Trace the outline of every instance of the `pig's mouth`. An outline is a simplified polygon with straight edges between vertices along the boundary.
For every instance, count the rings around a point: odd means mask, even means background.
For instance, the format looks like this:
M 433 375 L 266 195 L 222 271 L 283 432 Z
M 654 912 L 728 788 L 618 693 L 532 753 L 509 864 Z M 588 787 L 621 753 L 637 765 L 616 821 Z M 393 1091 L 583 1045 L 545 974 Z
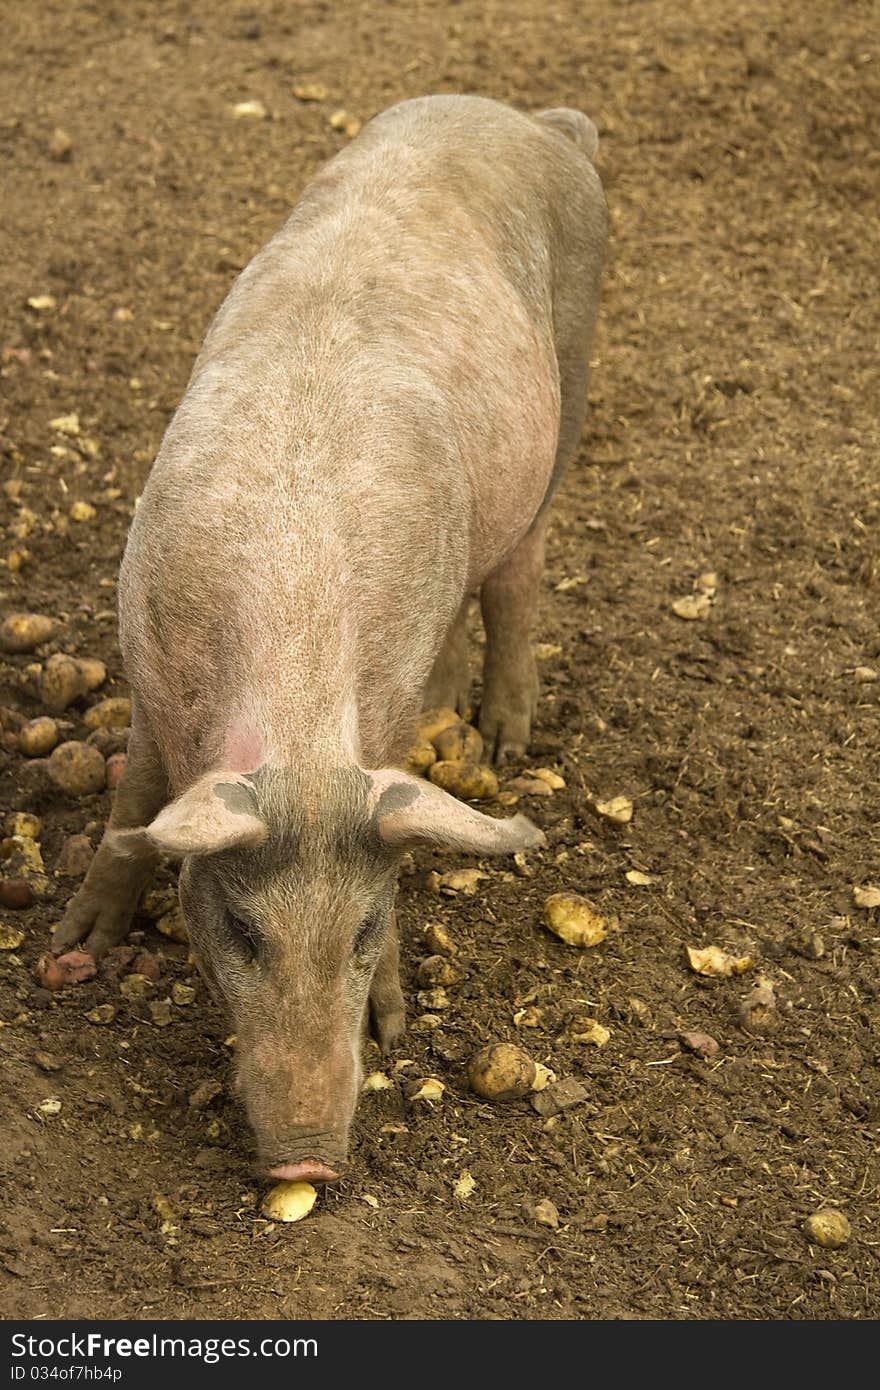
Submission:
M 327 1183 L 339 1180 L 341 1174 L 319 1160 L 307 1159 L 299 1162 L 278 1164 L 267 1170 L 266 1176 L 278 1180 L 298 1182 Z

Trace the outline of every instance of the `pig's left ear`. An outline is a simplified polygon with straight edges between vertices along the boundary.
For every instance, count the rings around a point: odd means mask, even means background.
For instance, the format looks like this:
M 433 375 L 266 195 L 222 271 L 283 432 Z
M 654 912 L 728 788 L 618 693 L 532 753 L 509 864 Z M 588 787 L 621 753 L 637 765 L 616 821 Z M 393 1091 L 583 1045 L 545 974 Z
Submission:
M 193 854 L 206 855 L 233 848 L 253 847 L 262 843 L 267 837 L 268 827 L 259 814 L 254 785 L 241 773 L 219 770 L 206 775 L 162 810 L 152 822 L 141 830 L 113 830 L 114 849 L 123 854 L 145 839 L 161 852 L 171 857 L 180 858 Z
M 381 839 L 390 846 L 406 847 L 421 843 L 481 854 L 504 854 L 538 847 L 546 843 L 544 833 L 521 813 L 507 819 L 496 819 L 474 810 L 438 787 L 392 768 L 369 773 L 374 821 Z

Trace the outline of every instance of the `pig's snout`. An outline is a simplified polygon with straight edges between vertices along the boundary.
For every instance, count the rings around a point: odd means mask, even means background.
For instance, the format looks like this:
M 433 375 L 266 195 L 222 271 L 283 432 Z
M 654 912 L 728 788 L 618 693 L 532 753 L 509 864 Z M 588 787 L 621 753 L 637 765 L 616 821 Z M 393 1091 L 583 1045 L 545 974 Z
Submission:
M 268 1169 L 267 1176 L 275 1179 L 298 1182 L 327 1183 L 339 1180 L 340 1174 L 320 1161 L 309 1159 L 295 1163 L 280 1164 Z

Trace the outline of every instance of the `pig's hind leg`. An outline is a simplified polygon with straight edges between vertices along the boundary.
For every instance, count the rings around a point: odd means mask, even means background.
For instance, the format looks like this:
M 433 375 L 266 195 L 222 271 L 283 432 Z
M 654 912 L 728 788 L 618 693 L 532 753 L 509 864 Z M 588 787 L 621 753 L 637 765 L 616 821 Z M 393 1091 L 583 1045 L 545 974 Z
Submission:
M 447 707 L 456 710 L 464 720 L 470 717 L 470 695 L 471 681 L 468 646 L 467 621 L 470 599 L 469 594 L 462 604 L 448 632 L 443 645 L 436 659 L 425 689 L 423 700 L 423 708 Z
M 126 766 L 116 793 L 105 835 L 82 885 L 70 903 L 52 941 L 53 951 L 62 951 L 82 943 L 83 949 L 98 958 L 125 938 L 141 895 L 156 867 L 158 855 L 146 841 L 123 855 L 113 848 L 113 831 L 143 826 L 152 820 L 167 800 L 167 785 L 155 741 L 134 713 Z
M 480 599 L 486 638 L 482 700 L 479 724 L 487 754 L 494 762 L 502 762 L 508 757 L 520 757 L 525 753 L 537 704 L 538 680 L 531 638 L 543 568 L 547 517 L 544 511 L 504 563 L 482 585 Z

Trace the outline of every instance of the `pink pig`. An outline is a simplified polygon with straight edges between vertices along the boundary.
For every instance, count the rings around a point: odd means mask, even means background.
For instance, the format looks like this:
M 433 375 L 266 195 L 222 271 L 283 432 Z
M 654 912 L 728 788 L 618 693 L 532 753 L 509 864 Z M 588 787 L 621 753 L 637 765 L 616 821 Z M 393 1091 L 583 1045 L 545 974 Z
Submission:
M 441 96 L 403 102 L 374 119 L 308 186 L 286 224 L 241 274 L 214 321 L 146 484 L 131 529 L 120 575 L 120 639 L 134 704 L 128 757 L 104 840 L 55 937 L 56 950 L 82 943 L 96 958 L 121 941 L 160 853 L 182 859 L 181 900 L 200 967 L 230 1012 L 237 1035 L 237 1083 L 253 1127 L 262 1171 L 276 1177 L 330 1182 L 342 1172 L 360 1083 L 360 1044 L 365 1016 L 383 1049 L 395 1042 L 405 1022 L 393 904 L 400 857 L 411 845 L 430 844 L 484 855 L 540 846 L 544 836 L 527 818 L 493 819 L 398 769 L 426 705 L 467 706 L 469 683 L 465 623 L 468 598 L 478 590 L 487 637 L 480 728 L 495 760 L 524 753 L 538 692 L 530 635 L 541 576 L 547 508 L 580 437 L 607 227 L 592 122 L 564 108 L 529 117 L 483 97 Z

